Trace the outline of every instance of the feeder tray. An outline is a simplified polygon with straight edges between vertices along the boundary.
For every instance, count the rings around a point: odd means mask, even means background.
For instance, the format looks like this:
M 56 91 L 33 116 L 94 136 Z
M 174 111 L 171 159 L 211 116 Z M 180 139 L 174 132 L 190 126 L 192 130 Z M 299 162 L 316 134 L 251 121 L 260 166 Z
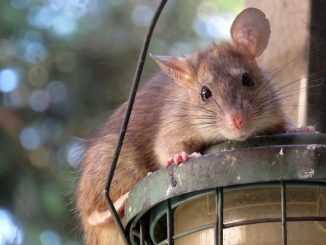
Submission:
M 282 134 L 270 136 L 258 137 L 242 142 L 229 142 L 213 146 L 207 149 L 202 157 L 195 159 L 191 159 L 179 165 L 173 165 L 155 172 L 146 177 L 131 190 L 125 209 L 126 225 L 126 230 L 132 244 L 205 244 L 231 245 L 286 244 L 301 245 L 314 244 L 319 245 L 326 244 L 326 134 Z

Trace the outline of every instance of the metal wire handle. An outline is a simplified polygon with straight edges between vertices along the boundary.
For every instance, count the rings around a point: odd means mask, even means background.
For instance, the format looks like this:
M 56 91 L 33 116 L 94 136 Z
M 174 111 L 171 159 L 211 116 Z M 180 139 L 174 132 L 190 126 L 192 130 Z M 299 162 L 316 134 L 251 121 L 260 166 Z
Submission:
M 139 58 L 133 82 L 131 91 L 128 99 L 128 103 L 126 112 L 123 121 L 122 126 L 120 130 L 118 143 L 115 150 L 109 171 L 104 192 L 105 197 L 108 204 L 109 209 L 113 218 L 122 237 L 125 244 L 131 244 L 117 212 L 109 194 L 109 191 L 119 157 L 126 132 L 134 102 L 136 94 L 139 84 L 145 61 L 150 41 L 155 27 L 159 17 L 164 7 L 168 0 L 161 0 L 161 1 L 156 11 L 148 30 Z

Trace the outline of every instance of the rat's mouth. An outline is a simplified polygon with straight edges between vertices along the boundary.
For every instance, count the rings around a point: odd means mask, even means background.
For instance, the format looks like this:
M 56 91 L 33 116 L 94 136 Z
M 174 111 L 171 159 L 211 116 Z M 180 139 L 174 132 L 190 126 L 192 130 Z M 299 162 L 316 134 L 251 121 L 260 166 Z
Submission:
M 238 137 L 239 141 L 243 141 L 247 139 L 248 137 L 249 139 L 249 135 L 245 134 L 246 135 L 241 135 Z
M 232 131 L 227 131 L 223 132 L 224 135 L 228 140 L 243 141 L 247 139 L 251 136 L 251 132 L 247 131 L 240 130 L 242 131 L 236 130 L 230 130 Z

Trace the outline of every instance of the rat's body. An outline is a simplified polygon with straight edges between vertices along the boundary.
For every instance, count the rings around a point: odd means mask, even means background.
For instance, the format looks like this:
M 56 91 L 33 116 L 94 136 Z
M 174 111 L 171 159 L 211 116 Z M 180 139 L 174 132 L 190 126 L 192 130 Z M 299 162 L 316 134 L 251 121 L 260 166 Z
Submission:
M 254 44 L 243 41 L 243 35 L 237 29 L 232 33 L 233 43 L 214 44 L 185 58 L 167 57 L 154 57 L 157 62 L 164 72 L 160 72 L 150 79 L 136 98 L 125 139 L 110 190 L 110 196 L 114 202 L 126 193 L 149 172 L 153 172 L 166 165 L 168 159 L 183 151 L 189 154 L 200 151 L 206 146 L 225 140 L 242 140 L 256 135 L 285 132 L 288 126 L 287 122 L 278 100 L 278 96 L 271 82 L 257 65 L 255 59 L 265 48 L 267 44 L 260 36 Z M 110 163 L 117 143 L 119 131 L 127 104 L 123 104 L 109 119 L 100 133 L 90 144 L 83 158 L 80 177 L 77 192 L 77 208 L 83 225 L 86 245 L 118 244 L 116 231 L 113 224 L 107 224 L 107 206 L 103 193 Z M 233 23 L 234 28 L 246 28 L 246 26 L 237 27 L 238 23 Z M 249 9 L 249 12 L 258 10 Z M 248 37 L 249 42 L 253 41 Z

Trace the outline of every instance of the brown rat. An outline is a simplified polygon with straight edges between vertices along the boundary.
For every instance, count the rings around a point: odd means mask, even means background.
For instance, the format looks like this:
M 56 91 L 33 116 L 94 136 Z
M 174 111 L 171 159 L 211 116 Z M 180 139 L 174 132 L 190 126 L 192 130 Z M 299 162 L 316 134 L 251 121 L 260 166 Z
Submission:
M 259 9 L 249 8 L 238 14 L 231 28 L 232 43 L 213 44 L 207 48 L 196 52 L 186 57 L 152 56 L 163 71 L 151 78 L 137 95 L 110 191 L 110 195 L 121 214 L 126 195 L 133 186 L 147 174 L 165 166 L 173 161 L 177 163 L 187 159 L 194 152 L 198 152 L 206 146 L 225 140 L 243 140 L 256 135 L 285 132 L 288 126 L 287 120 L 281 108 L 277 92 L 270 80 L 256 62 L 255 58 L 261 54 L 267 46 L 270 34 L 270 25 L 264 14 Z M 126 107 L 126 102 L 110 117 L 99 134 L 91 142 L 84 155 L 81 167 L 81 174 L 76 192 L 77 200 L 77 208 L 84 230 L 85 244 L 91 245 L 112 244 L 119 244 L 117 232 L 112 221 L 103 193 L 110 163 L 117 143 L 119 131 Z

